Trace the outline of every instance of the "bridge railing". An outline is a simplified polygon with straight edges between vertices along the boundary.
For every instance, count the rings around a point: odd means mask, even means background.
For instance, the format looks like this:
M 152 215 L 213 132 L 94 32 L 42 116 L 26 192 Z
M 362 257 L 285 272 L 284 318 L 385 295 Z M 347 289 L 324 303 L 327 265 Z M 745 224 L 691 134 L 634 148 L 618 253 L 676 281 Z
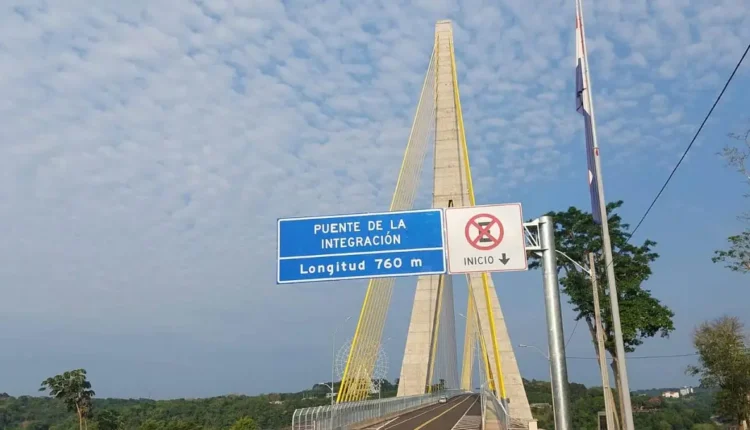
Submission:
M 463 390 L 454 389 L 435 392 L 431 394 L 397 397 L 382 399 L 343 403 L 332 405 L 299 409 L 295 410 L 292 420 L 292 430 L 343 430 L 354 424 L 395 415 L 406 410 L 436 403 L 444 396 L 449 398 L 464 393 Z
M 495 392 L 483 386 L 481 393 L 482 425 L 482 430 L 507 430 L 510 428 L 511 420 L 507 401 L 498 399 Z

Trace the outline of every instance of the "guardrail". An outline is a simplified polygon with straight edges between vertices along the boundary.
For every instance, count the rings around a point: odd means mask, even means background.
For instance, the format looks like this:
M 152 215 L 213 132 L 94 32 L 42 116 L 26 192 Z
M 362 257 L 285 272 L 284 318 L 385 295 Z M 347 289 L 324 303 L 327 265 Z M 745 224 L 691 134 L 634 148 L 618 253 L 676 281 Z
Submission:
M 464 393 L 464 391 L 456 389 L 440 391 L 430 394 L 389 398 L 345 403 L 300 409 L 294 411 L 291 430 L 343 430 L 354 424 L 390 416 L 411 409 L 431 404 L 437 403 L 440 398 L 444 396 L 449 398 Z
M 482 386 L 481 395 L 482 425 L 482 430 L 509 430 L 511 421 L 507 400 L 501 400 L 497 398 L 494 392 Z

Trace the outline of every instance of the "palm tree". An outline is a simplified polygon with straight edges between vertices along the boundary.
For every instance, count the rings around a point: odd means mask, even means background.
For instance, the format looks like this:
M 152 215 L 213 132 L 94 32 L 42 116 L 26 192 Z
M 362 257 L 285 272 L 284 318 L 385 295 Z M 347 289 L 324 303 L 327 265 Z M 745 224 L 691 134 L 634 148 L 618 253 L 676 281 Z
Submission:
M 39 391 L 45 391 L 49 390 L 49 394 L 57 399 L 62 400 L 70 412 L 76 412 L 79 422 L 79 430 L 87 429 L 86 418 L 91 416 L 92 402 L 92 397 L 96 394 L 91 388 L 90 382 L 86 380 L 86 369 L 75 369 L 77 370 L 67 371 L 60 375 L 48 378 L 42 382 Z

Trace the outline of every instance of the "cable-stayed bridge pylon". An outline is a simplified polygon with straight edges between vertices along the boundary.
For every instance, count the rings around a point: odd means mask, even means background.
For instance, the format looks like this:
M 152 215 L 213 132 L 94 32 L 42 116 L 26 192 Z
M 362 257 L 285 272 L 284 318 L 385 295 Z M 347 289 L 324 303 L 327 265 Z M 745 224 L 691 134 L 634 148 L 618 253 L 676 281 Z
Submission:
M 511 416 L 522 423 L 533 420 L 518 366 L 493 281 L 488 273 L 466 274 L 468 292 L 462 366 L 458 365 L 455 322 L 453 276 L 449 275 L 425 275 L 418 278 L 398 388 L 398 396 L 408 396 L 445 388 L 461 388 L 467 391 L 479 385 L 488 386 L 499 399 L 507 399 L 511 409 Z M 391 212 L 413 208 L 419 181 L 428 149 L 433 148 L 432 207 L 437 208 L 476 206 L 460 100 L 451 21 L 440 21 L 436 23 L 434 45 L 390 208 Z M 372 377 L 379 350 L 395 278 L 374 278 L 369 282 L 353 338 L 336 401 L 341 403 L 367 399 Z M 471 379 L 476 370 L 480 376 L 479 382 Z M 476 360 L 479 369 L 473 368 Z

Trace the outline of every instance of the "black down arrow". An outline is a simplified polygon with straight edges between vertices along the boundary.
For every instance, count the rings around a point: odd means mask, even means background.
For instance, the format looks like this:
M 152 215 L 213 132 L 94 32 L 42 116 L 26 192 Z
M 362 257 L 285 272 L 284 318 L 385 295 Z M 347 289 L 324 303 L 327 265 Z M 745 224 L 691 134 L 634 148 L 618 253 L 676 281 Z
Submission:
M 507 264 L 510 260 L 511 259 L 507 258 L 506 253 L 503 253 L 502 256 L 503 257 L 498 260 L 504 264 L 502 265 L 507 265 Z

